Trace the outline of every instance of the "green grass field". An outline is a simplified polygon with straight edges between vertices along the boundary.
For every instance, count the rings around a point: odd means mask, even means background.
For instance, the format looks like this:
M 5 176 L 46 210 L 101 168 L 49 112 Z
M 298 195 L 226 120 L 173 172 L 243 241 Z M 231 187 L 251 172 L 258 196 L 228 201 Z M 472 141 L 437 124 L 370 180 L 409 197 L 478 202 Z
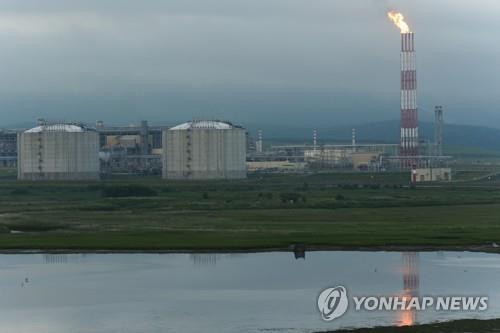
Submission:
M 487 186 L 463 183 L 451 184 L 441 187 L 409 187 L 405 173 L 380 174 L 347 173 L 304 175 L 253 175 L 241 181 L 181 182 L 165 181 L 155 178 L 132 178 L 124 177 L 96 182 L 19 182 L 14 179 L 15 174 L 4 171 L 0 175 L 0 249 L 135 250 L 242 250 L 276 248 L 287 248 L 290 244 L 301 243 L 311 246 L 335 246 L 348 248 L 396 246 L 443 247 L 464 247 L 500 243 L 500 187 L 491 184 Z

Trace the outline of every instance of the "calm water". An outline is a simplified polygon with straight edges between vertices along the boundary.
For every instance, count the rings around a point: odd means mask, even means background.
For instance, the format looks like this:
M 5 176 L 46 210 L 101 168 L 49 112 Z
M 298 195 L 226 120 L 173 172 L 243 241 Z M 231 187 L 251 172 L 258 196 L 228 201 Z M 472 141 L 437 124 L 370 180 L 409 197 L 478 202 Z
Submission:
M 307 254 L 306 259 L 295 259 L 292 253 L 230 254 L 138 254 L 0 255 L 0 332 L 18 333 L 119 332 L 218 332 L 311 332 L 346 327 L 393 325 L 412 322 L 425 322 L 458 318 L 487 318 L 500 317 L 500 255 L 443 252 L 427 253 L 316 252 Z M 331 323 L 322 322 L 316 308 L 316 299 L 322 288 L 344 284 L 351 295 L 400 295 L 404 290 L 421 295 L 486 295 L 490 297 L 489 310 L 481 313 L 443 313 L 427 312 L 415 314 L 388 312 L 369 312 L 361 313 L 352 311 Z

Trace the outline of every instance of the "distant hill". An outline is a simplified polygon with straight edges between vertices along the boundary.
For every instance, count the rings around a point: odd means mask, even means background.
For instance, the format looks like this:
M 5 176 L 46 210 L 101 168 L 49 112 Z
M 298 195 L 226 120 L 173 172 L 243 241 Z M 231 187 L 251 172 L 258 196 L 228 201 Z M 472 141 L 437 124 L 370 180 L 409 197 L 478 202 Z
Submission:
M 5 123 L 0 123 L 0 130 L 5 129 L 28 129 L 36 126 L 36 121 L 34 122 L 29 122 L 15 123 L 3 124 Z
M 387 121 L 348 126 L 317 127 L 318 142 L 350 142 L 352 128 L 356 128 L 356 133 L 357 141 L 361 143 L 377 142 L 382 143 L 395 143 L 399 141 L 399 129 L 400 123 L 398 119 L 393 121 Z M 478 147 L 500 151 L 500 129 L 478 126 L 450 124 L 446 124 L 444 128 L 444 144 L 455 146 Z M 290 128 L 268 125 L 262 127 L 264 138 L 279 141 L 304 142 L 308 142 L 312 141 L 312 128 Z M 419 129 L 421 138 L 433 141 L 434 137 L 434 124 L 427 122 L 420 122 Z M 256 133 L 256 128 L 249 128 L 252 134 Z

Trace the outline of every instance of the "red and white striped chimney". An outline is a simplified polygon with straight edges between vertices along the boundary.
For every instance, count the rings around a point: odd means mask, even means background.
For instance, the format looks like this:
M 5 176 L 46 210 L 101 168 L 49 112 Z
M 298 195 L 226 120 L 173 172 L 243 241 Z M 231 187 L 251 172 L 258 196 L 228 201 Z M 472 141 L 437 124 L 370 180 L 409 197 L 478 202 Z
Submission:
M 417 87 L 416 60 L 414 40 L 414 35 L 411 31 L 407 33 L 401 33 L 401 97 L 401 118 L 400 155 L 406 159 L 402 159 L 402 166 L 406 169 L 413 167 L 416 163 L 416 159 L 407 158 L 419 155 L 418 140 L 418 122 L 417 99 Z

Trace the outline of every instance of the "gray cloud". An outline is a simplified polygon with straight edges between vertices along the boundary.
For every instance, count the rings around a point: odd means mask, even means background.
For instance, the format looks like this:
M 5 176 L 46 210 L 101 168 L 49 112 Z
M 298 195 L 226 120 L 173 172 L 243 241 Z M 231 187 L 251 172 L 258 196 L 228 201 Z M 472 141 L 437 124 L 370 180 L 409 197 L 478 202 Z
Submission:
M 428 117 L 434 103 L 447 106 L 449 121 L 493 125 L 499 121 L 499 46 L 494 35 L 500 29 L 500 4 L 493 0 L 445 0 L 437 2 L 430 0 L 203 0 L 135 1 L 89 0 L 85 1 L 37 0 L 10 1 L 0 0 L 0 120 L 0 124 L 31 120 L 39 116 L 90 121 L 99 118 L 109 121 L 128 122 L 146 118 L 154 121 L 173 122 L 194 117 L 218 117 L 243 122 L 299 123 L 308 125 L 330 123 L 334 124 L 397 118 L 399 113 L 399 38 L 397 30 L 385 18 L 386 9 L 397 8 L 404 12 L 417 36 L 420 101 L 423 118 Z

